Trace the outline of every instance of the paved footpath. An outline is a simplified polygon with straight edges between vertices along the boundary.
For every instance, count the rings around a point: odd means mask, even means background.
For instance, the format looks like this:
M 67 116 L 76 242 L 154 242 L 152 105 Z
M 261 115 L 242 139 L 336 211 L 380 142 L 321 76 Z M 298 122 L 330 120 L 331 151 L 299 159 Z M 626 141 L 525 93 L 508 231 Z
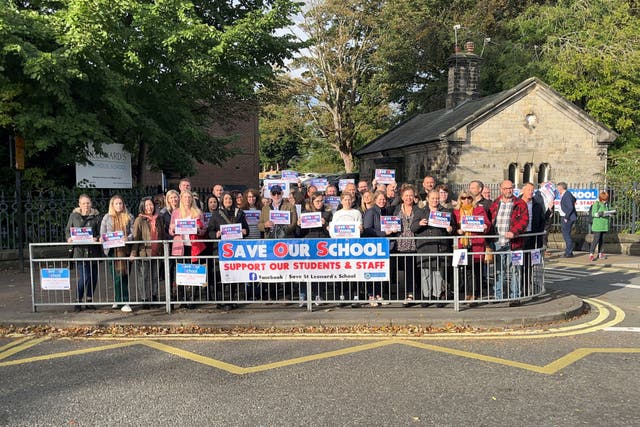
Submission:
M 584 301 L 568 292 L 556 290 L 550 291 L 544 296 L 519 307 L 509 307 L 505 304 L 487 304 L 471 309 L 462 308 L 458 313 L 449 306 L 442 308 L 403 308 L 391 306 L 387 307 L 354 309 L 340 309 L 330 306 L 317 308 L 311 313 L 300 309 L 293 305 L 284 307 L 271 305 L 253 306 L 227 312 L 216 309 L 213 305 L 193 310 L 179 309 L 168 315 L 163 309 L 138 311 L 127 314 L 107 308 L 77 313 L 71 312 L 71 307 L 54 307 L 40 308 L 34 313 L 31 307 L 30 277 L 28 269 L 23 274 L 12 268 L 0 269 L 3 278 L 0 284 L 0 325 L 26 326 L 31 325 L 48 325 L 57 327 L 125 325 L 171 327 L 194 325 L 204 328 L 217 328 L 224 329 L 244 327 L 267 328 L 287 328 L 311 326 L 344 327 L 364 325 L 375 326 L 391 326 L 414 325 L 440 327 L 447 325 L 465 325 L 473 328 L 496 327 L 518 327 L 558 321 L 571 318 L 582 311 Z M 630 270 L 640 270 L 640 257 L 612 255 L 606 260 L 590 264 L 585 253 L 570 259 L 561 258 L 557 253 L 547 260 L 550 283 L 558 281 L 558 271 L 569 269 L 579 271 L 593 265 Z

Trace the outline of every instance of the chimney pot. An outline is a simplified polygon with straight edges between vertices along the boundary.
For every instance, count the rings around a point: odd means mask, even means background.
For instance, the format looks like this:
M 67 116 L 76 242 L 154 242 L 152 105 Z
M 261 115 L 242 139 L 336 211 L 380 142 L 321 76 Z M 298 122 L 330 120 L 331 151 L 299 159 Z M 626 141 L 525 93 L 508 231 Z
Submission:
M 465 43 L 465 47 L 466 53 L 473 53 L 474 51 L 474 43 L 471 41 L 469 41 Z

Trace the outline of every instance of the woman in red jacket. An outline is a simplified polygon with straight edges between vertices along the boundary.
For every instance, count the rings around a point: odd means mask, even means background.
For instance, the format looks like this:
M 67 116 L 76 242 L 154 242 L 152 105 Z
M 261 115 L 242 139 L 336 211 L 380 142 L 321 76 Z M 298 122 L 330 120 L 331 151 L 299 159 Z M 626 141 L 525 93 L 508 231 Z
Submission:
M 469 301 L 474 299 L 482 294 L 481 289 L 484 254 L 486 244 L 484 238 L 474 238 L 471 236 L 481 236 L 487 232 L 491 225 L 486 212 L 482 206 L 475 204 L 475 200 L 470 193 L 463 191 L 459 195 L 457 204 L 458 208 L 454 210 L 454 215 L 459 226 L 456 234 L 462 236 L 458 241 L 458 249 L 467 249 L 469 253 L 468 260 L 471 261 L 469 265 L 460 267 L 460 271 L 465 273 L 459 276 L 463 282 L 460 284 L 464 287 L 465 293 L 465 299 Z

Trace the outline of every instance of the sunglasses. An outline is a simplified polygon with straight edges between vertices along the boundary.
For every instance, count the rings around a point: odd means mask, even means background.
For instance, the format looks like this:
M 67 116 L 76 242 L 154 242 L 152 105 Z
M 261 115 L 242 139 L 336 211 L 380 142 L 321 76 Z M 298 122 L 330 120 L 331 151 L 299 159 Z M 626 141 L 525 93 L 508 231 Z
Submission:
M 465 196 L 461 197 L 461 200 L 472 200 L 474 199 L 470 196 Z
M 282 195 L 282 193 L 280 192 L 273 192 L 270 194 L 275 195 Z

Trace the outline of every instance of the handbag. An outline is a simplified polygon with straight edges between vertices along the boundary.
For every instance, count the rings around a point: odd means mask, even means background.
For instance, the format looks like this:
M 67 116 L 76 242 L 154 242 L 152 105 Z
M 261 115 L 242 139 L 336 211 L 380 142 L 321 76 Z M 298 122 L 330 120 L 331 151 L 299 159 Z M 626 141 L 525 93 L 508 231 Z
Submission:
M 172 246 L 171 254 L 174 256 L 182 256 L 184 253 L 184 243 L 182 237 L 183 236 L 178 235 L 174 236 Z
M 486 254 L 485 254 L 484 258 L 484 262 L 487 264 L 489 264 L 493 262 L 494 260 L 493 250 L 490 246 L 486 246 L 485 249 Z

